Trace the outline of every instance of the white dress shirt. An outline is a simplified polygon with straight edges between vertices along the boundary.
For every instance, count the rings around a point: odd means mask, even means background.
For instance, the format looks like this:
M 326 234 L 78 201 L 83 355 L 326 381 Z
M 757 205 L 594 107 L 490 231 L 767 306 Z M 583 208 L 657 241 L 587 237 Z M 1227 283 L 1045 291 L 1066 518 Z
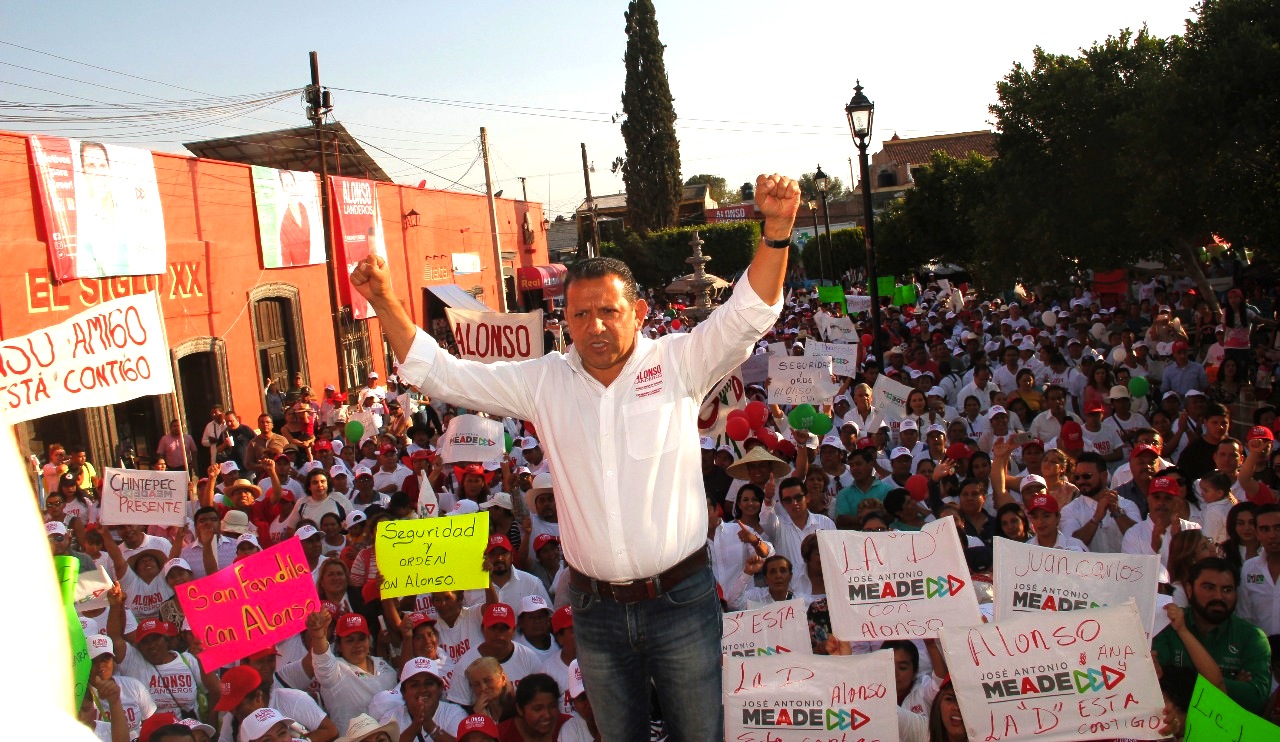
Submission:
M 1090 497 L 1081 495 L 1061 508 L 1060 530 L 1065 534 L 1073 536 L 1075 532 L 1093 519 L 1096 512 L 1097 502 Z M 1126 535 L 1121 530 L 1109 512 L 1104 515 L 1101 524 L 1097 526 L 1093 539 L 1086 545 L 1091 553 L 1118 553 L 1122 551 L 1122 542 Z M 1136 505 L 1125 498 L 1119 498 L 1118 504 L 1124 515 L 1136 522 L 1141 520 L 1141 515 Z
M 430 334 L 419 330 L 398 375 L 433 397 L 503 417 L 513 417 L 534 422 L 545 447 L 557 498 L 566 561 L 588 576 L 607 581 L 623 581 L 656 576 L 705 546 L 708 523 L 696 418 L 704 395 L 723 377 L 748 358 L 756 340 L 775 325 L 782 304 L 765 305 L 747 281 L 741 281 L 729 300 L 692 331 L 651 340 L 637 334 L 633 351 L 616 380 L 606 387 L 587 373 L 575 348 L 516 363 L 486 364 L 458 359 L 442 352 Z
M 1256 625 L 1268 636 L 1280 635 L 1280 587 L 1270 574 L 1266 554 L 1263 553 L 1246 561 L 1241 570 L 1238 599 L 1235 615 Z
M 1122 551 L 1127 554 L 1142 555 L 1152 555 L 1157 553 L 1151 546 L 1152 535 L 1154 530 L 1154 523 L 1149 518 L 1137 523 L 1125 533 L 1122 543 Z M 1171 529 L 1166 531 L 1162 539 L 1159 555 L 1161 563 L 1160 582 L 1168 582 L 1167 566 L 1170 544 L 1174 535 Z M 1179 519 L 1181 530 L 1200 530 L 1200 525 L 1192 521 Z

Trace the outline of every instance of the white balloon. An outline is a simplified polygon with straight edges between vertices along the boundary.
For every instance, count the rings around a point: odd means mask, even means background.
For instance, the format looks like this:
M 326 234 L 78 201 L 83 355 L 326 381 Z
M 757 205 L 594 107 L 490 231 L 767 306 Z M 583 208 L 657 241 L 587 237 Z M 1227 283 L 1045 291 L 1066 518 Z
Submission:
M 1111 351 L 1111 357 L 1114 364 L 1118 364 L 1124 361 L 1127 356 L 1127 352 L 1123 345 L 1118 345 Z
M 1050 328 L 1056 326 L 1057 318 L 1056 313 L 1051 310 L 1046 310 L 1041 317 L 1043 325 Z

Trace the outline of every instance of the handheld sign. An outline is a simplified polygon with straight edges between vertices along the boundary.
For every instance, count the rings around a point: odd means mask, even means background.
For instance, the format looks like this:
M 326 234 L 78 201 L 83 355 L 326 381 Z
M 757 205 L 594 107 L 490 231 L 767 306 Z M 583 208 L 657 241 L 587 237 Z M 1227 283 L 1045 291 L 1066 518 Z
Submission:
M 883 650 L 858 656 L 804 656 L 724 657 L 723 669 L 725 739 L 746 742 L 810 742 L 832 740 L 895 740 L 899 739 L 892 651 Z
M 107 593 L 115 583 L 100 564 L 97 570 L 79 574 L 74 590 L 74 608 L 80 613 L 108 607 Z
M 771 356 L 769 362 L 769 374 L 768 403 L 773 404 L 822 404 L 830 402 L 839 387 L 831 378 L 831 357 L 820 358 L 785 356 Z
M 877 378 L 872 390 L 872 404 L 881 414 L 884 420 L 895 422 L 902 420 L 906 415 L 906 402 L 911 388 L 882 374 L 877 376 Z
M 1185 740 L 1189 742 L 1248 742 L 1280 739 L 1280 727 L 1246 710 L 1202 676 L 1198 675 L 1186 716 Z
M 483 511 L 472 515 L 383 522 L 379 524 L 375 542 L 375 553 L 382 580 L 380 587 L 382 599 L 446 590 L 462 590 L 484 588 L 489 585 L 489 574 L 481 568 L 489 535 L 488 513 Z
M 994 614 L 996 621 L 1003 621 L 1019 613 L 1043 611 L 1076 611 L 1121 604 L 1130 597 L 1134 599 L 1148 635 L 1155 636 L 1156 592 L 1159 579 L 1160 560 L 1157 555 L 1138 556 L 1119 553 L 1081 553 L 1049 548 L 997 538 L 994 550 Z
M 858 361 L 858 345 L 854 343 L 826 343 L 809 339 L 805 345 L 805 357 L 821 357 L 828 356 L 832 358 L 832 374 L 841 377 L 857 377 Z
M 154 291 L 108 301 L 43 330 L 6 340 L 0 353 L 5 372 L 0 383 L 0 416 L 6 426 L 75 409 L 106 406 L 147 395 L 168 394 L 174 390 L 170 357 Z
M 835 635 L 844 641 L 935 638 L 944 625 L 966 625 L 981 622 L 976 596 L 954 523 L 948 518 L 925 524 L 920 532 L 898 532 L 818 531 L 818 540 L 832 626 Z
M 487 312 L 446 308 L 449 321 L 462 358 L 488 364 L 506 361 L 517 361 L 540 357 L 544 354 L 544 326 L 543 313 L 541 309 L 526 313 L 509 313 Z
M 804 599 L 794 599 L 774 603 L 764 608 L 726 613 L 723 617 L 722 652 L 725 656 L 746 657 L 786 654 L 812 655 L 812 650 L 808 629 Z
M 175 593 L 193 633 L 204 645 L 198 659 L 206 672 L 211 672 L 297 634 L 304 629 L 306 616 L 318 610 L 321 604 L 312 574 L 298 538 L 291 538 L 206 577 L 179 586 Z
M 100 521 L 107 525 L 135 524 L 141 525 L 183 526 L 187 517 L 188 475 L 186 471 L 156 471 L 108 468 L 103 470 L 103 483 L 100 507 Z
M 88 687 L 88 682 L 91 671 L 92 660 L 89 656 L 86 638 L 73 604 L 79 566 L 78 560 L 70 556 L 54 556 L 54 563 L 59 581 L 73 663 L 73 704 L 78 709 Z
M 439 454 L 443 463 L 468 462 L 495 462 L 501 460 L 505 453 L 505 433 L 501 421 L 470 414 L 456 416 L 451 419 L 444 433 L 439 440 Z
M 1046 612 L 1019 614 L 999 623 L 944 627 L 940 638 L 969 738 L 997 742 L 1004 739 L 1071 740 L 1108 739 L 1160 739 L 1164 702 L 1151 657 L 1150 644 L 1133 601 L 1120 605 L 1082 612 Z

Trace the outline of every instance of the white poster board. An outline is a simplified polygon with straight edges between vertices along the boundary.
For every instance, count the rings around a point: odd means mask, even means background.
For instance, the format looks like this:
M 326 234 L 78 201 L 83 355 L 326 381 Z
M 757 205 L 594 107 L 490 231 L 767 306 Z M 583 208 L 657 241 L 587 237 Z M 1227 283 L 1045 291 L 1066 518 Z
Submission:
M 723 667 L 724 706 L 726 739 L 742 742 L 824 742 L 832 740 L 879 740 L 886 742 L 899 739 L 892 651 L 883 650 L 868 654 L 852 656 L 781 655 L 758 657 L 725 657 Z
M 439 453 L 443 463 L 470 462 L 495 462 L 501 460 L 505 452 L 504 430 L 501 421 L 469 414 L 453 417 L 439 441 Z
M 858 370 L 858 345 L 854 343 L 829 343 L 808 339 L 805 344 L 805 357 L 822 357 L 829 356 L 832 360 L 832 371 L 835 376 L 842 377 L 856 377 Z
M 919 532 L 893 531 L 883 533 L 825 530 L 817 532 L 832 628 L 837 637 L 845 641 L 879 641 L 891 639 L 919 639 L 935 637 L 944 625 L 965 625 L 981 622 L 977 600 L 955 525 L 950 518 L 927 523 Z
M 872 390 L 872 404 L 881 414 L 882 420 L 892 422 L 898 422 L 906 416 L 906 399 L 912 388 L 880 373 L 877 378 Z
M 763 608 L 727 613 L 723 615 L 722 653 L 727 656 L 742 657 L 767 656 L 778 654 L 812 654 L 804 599 L 793 599 L 786 601 L 779 601 Z
M 157 471 L 108 468 L 103 469 L 103 481 L 100 506 L 100 522 L 105 525 L 120 525 L 124 524 L 145 525 L 182 526 L 187 521 L 188 475 L 186 471 Z
M 526 313 L 503 313 L 445 308 L 461 358 L 488 363 L 525 360 L 544 356 L 544 328 L 543 313 L 541 309 Z
M 941 642 L 969 738 L 994 742 L 1007 739 L 1066 740 L 1113 739 L 1160 739 L 1164 702 L 1151 657 L 1150 644 L 1134 602 L 1083 612 L 1040 612 L 1020 614 L 995 624 L 953 625 L 942 629 Z
M 997 621 L 1004 621 L 1021 613 L 1076 611 L 1121 604 L 1130 598 L 1134 599 L 1145 629 L 1153 637 L 1155 633 L 1156 602 L 1160 563 L 1158 555 L 1132 555 L 1120 553 L 1081 553 L 1049 548 L 997 538 L 994 545 L 994 616 Z
M 831 374 L 831 357 L 770 356 L 769 367 L 768 403 L 773 404 L 784 404 L 793 405 L 805 403 L 817 405 L 831 402 L 840 385 L 833 381 Z

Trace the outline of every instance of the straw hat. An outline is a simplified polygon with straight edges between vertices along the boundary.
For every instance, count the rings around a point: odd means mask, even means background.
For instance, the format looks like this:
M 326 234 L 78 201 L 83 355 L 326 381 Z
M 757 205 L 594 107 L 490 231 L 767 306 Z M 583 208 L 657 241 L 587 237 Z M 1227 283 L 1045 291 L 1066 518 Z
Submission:
M 774 456 L 763 446 L 756 446 L 740 459 L 729 466 L 726 470 L 729 475 L 735 479 L 748 480 L 747 465 L 754 463 L 766 462 L 772 465 L 774 477 L 785 477 L 791 470 L 790 465 Z

